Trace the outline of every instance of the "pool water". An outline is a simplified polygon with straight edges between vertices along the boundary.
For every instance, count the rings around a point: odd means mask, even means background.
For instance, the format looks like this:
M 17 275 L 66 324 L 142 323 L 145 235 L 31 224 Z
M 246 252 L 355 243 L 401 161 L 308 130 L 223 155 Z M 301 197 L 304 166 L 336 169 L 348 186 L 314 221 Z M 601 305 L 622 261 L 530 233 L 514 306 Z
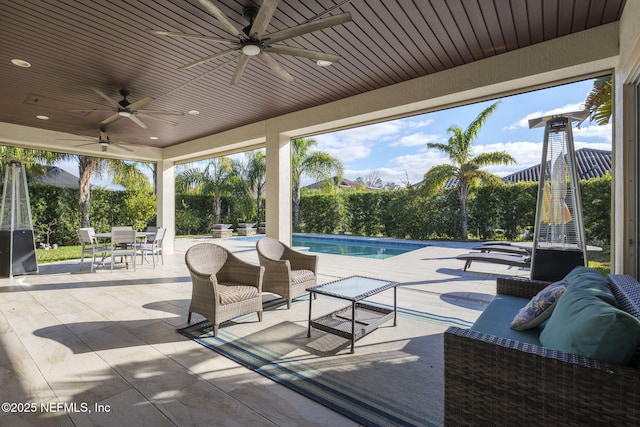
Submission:
M 293 246 L 300 247 L 306 247 L 311 252 L 333 254 L 378 259 L 384 259 L 429 246 L 427 243 L 416 241 L 409 241 L 398 239 L 363 237 L 323 235 L 294 234 L 292 240 Z M 264 236 L 252 236 L 250 237 L 239 237 L 233 240 L 256 241 Z

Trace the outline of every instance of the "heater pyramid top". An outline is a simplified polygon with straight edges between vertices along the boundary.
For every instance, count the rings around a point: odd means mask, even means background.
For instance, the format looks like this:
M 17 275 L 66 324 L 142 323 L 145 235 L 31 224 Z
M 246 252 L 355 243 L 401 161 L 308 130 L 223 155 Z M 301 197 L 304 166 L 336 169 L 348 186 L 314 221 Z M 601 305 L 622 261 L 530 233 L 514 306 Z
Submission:
M 570 112 L 545 116 L 529 120 L 529 128 L 544 127 L 549 120 L 561 118 L 566 118 L 572 121 L 578 121 L 582 122 L 589 117 L 590 111 L 588 110 L 584 110 L 580 111 Z

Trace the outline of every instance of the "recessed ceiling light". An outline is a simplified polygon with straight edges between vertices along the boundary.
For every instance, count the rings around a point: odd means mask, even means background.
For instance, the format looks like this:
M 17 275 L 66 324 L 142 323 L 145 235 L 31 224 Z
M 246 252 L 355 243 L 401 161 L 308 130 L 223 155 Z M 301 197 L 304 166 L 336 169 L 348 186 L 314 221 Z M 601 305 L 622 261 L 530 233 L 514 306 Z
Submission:
M 152 136 L 150 137 L 149 138 L 149 139 L 153 140 L 157 140 L 160 138 L 156 136 Z
M 318 60 L 317 63 L 318 66 L 325 67 L 329 66 L 333 64 L 333 62 L 325 60 Z
M 13 64 L 17 66 L 26 68 L 31 67 L 31 64 L 28 62 L 24 60 L 18 59 L 12 59 L 11 61 Z
M 200 113 L 199 111 L 195 110 L 191 110 L 187 113 L 190 115 L 199 115 Z
M 49 118 L 48 116 L 42 115 L 38 115 L 35 117 L 41 120 L 48 120 Z

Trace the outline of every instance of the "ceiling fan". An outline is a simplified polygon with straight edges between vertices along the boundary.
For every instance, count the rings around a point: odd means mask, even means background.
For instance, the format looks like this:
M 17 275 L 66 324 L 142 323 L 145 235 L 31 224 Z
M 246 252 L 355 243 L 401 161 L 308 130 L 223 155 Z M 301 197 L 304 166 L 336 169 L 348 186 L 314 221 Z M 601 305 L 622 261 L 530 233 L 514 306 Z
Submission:
M 310 21 L 293 27 L 267 34 L 265 32 L 280 0 L 264 0 L 260 8 L 244 7 L 243 16 L 249 20 L 249 25 L 242 29 L 238 27 L 216 6 L 212 0 L 198 0 L 202 5 L 212 14 L 235 39 L 157 30 L 148 30 L 154 34 L 164 36 L 188 38 L 206 40 L 233 46 L 232 48 L 216 53 L 180 67 L 180 69 L 187 69 L 236 52 L 241 54 L 230 84 L 237 85 L 250 59 L 256 57 L 264 62 L 274 73 L 287 82 L 293 82 L 294 78 L 287 70 L 272 57 L 271 53 L 304 57 L 315 60 L 320 65 L 329 65 L 336 62 L 340 59 L 339 55 L 283 45 L 275 43 L 347 22 L 352 20 L 350 13 L 346 12 L 342 14 Z
M 68 111 L 85 113 L 98 112 L 114 112 L 114 114 L 99 122 L 103 125 L 113 122 L 122 117 L 127 117 L 141 127 L 146 129 L 147 125 L 139 119 L 142 118 L 155 120 L 176 126 L 177 123 L 150 115 L 153 114 L 169 115 L 180 116 L 184 116 L 183 112 L 172 111 L 152 110 L 140 109 L 155 99 L 151 97 L 146 97 L 132 103 L 126 98 L 131 94 L 125 89 L 118 90 L 123 99 L 119 101 L 111 98 L 99 89 L 91 87 L 91 89 L 107 101 L 113 108 L 109 109 L 86 109 L 70 110 Z
M 124 145 L 137 139 L 133 138 L 123 138 L 115 140 L 111 140 L 107 134 L 105 128 L 101 126 L 100 130 L 99 137 L 85 137 L 85 139 L 56 139 L 62 141 L 86 142 L 88 143 L 75 145 L 77 147 L 86 146 L 95 144 L 99 144 L 101 146 L 102 152 L 106 152 L 109 147 L 115 147 L 126 151 L 133 152 L 133 150 Z

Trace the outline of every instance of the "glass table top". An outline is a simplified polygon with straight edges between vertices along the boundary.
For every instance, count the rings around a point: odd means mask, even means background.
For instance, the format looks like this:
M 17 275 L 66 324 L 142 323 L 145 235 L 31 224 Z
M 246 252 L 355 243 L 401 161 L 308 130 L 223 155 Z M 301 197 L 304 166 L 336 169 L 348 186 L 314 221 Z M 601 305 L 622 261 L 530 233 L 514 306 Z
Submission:
M 359 276 L 352 276 L 306 289 L 308 291 L 320 294 L 332 296 L 353 301 L 358 301 L 366 297 L 396 286 L 398 282 L 393 282 Z

